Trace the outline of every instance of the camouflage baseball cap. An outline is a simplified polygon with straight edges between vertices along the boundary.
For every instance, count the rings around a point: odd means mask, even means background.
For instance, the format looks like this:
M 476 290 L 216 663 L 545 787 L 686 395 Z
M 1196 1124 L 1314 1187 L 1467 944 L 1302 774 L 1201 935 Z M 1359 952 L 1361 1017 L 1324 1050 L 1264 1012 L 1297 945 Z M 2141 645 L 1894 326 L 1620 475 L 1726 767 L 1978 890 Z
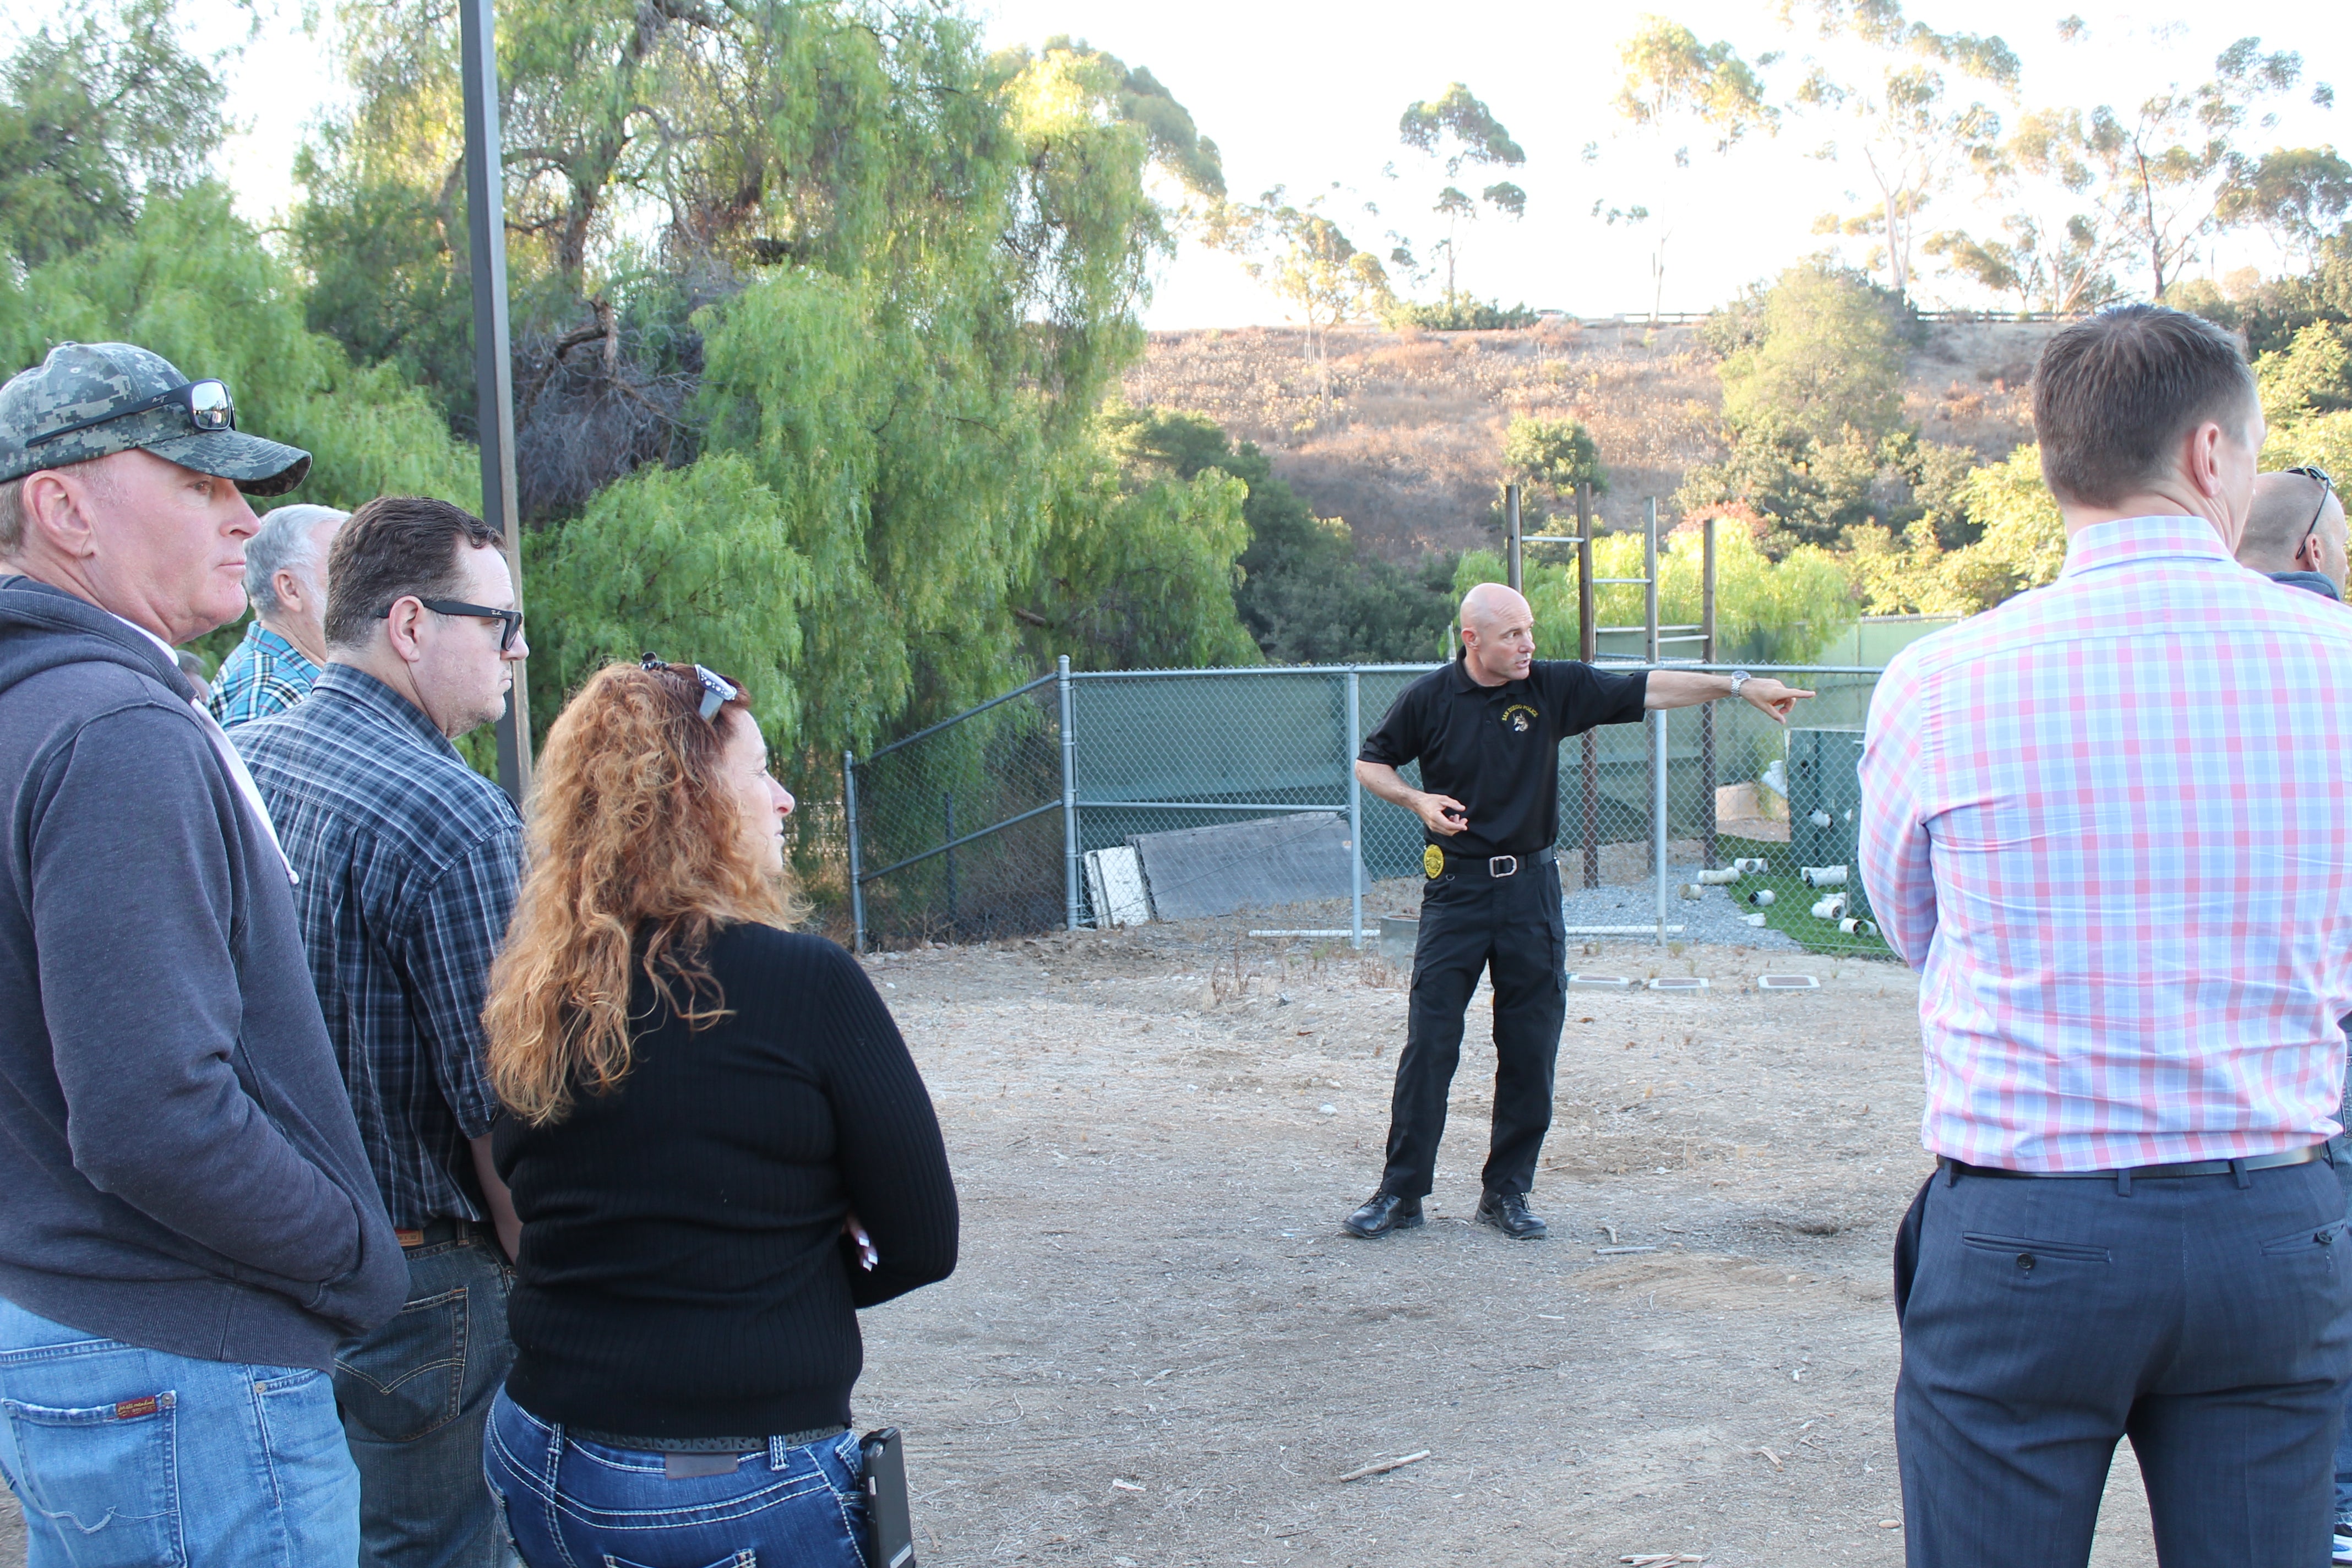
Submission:
M 189 379 L 158 354 L 127 343 L 58 344 L 38 367 L 23 371 L 0 387 L 0 482 L 138 447 L 193 470 L 229 479 L 247 493 L 273 496 L 292 489 L 307 473 L 311 457 L 305 451 L 228 428 L 198 430 L 185 404 L 171 402 L 115 416 L 189 384 Z M 45 434 L 82 426 L 44 441 Z

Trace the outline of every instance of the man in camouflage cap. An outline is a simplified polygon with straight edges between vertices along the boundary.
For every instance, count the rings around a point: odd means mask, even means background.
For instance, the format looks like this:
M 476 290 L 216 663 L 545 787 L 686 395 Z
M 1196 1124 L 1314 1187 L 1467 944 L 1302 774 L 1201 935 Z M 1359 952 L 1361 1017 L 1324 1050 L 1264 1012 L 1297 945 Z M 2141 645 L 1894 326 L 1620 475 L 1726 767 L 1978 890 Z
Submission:
M 172 646 L 233 618 L 243 608 L 243 550 L 257 523 L 242 490 L 277 494 L 301 479 L 308 454 L 237 431 L 228 391 L 128 344 L 64 345 L 0 388 L 0 811 L 14 826 L 0 854 L 0 1469 L 22 1500 L 33 1568 L 69 1563 L 353 1563 L 359 1549 L 359 1485 L 328 1376 L 338 1343 L 388 1321 L 405 1297 L 406 1268 L 369 1165 L 311 983 L 290 891 L 290 870 L 252 778 L 174 662 Z
M 310 453 L 236 430 L 233 402 L 224 383 L 210 379 L 192 382 L 161 356 L 133 345 L 63 343 L 53 349 L 40 367 L 12 378 L 0 392 L 0 483 L 138 448 L 199 473 L 229 479 L 243 493 L 271 496 L 292 490 L 308 473 Z

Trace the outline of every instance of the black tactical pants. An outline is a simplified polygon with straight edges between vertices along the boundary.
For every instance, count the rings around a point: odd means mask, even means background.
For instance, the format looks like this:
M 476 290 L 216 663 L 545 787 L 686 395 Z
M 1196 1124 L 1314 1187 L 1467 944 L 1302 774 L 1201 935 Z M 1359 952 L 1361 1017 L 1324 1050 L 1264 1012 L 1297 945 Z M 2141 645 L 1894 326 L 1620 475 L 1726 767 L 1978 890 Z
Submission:
M 1493 1034 L 1498 1058 L 1489 1150 L 1482 1184 L 1489 1193 L 1529 1193 L 1539 1151 L 1550 1121 L 1556 1058 L 1565 1011 L 1565 940 L 1557 864 L 1525 858 L 1517 875 L 1491 879 L 1479 868 L 1448 871 L 1424 884 L 1411 988 L 1406 1044 L 1398 1066 L 1382 1191 L 1414 1199 L 1429 1194 L 1465 1029 L 1465 1013 L 1482 972 L 1492 971 Z

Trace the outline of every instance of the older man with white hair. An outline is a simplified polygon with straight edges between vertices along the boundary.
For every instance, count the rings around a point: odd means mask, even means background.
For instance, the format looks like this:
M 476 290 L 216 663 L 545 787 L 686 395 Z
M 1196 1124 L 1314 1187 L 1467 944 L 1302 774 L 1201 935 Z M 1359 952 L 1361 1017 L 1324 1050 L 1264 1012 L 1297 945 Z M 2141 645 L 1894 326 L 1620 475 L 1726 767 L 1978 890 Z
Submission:
M 1475 1219 L 1514 1239 L 1538 1239 L 1548 1232 L 1527 1201 L 1552 1106 L 1555 1059 L 1565 1012 L 1565 931 L 1557 860 L 1559 742 L 1602 724 L 1640 721 L 1645 712 L 1738 697 L 1780 722 L 1805 692 L 1766 678 L 1664 669 L 1603 670 L 1576 660 L 1535 660 L 1533 614 L 1525 597 L 1491 582 L 1473 588 L 1460 605 L 1461 653 L 1452 664 L 1407 686 L 1360 750 L 1355 771 L 1365 789 L 1412 812 L 1425 826 L 1424 881 L 1404 1047 L 1398 1063 L 1385 1169 L 1379 1190 L 1342 1223 L 1347 1233 L 1367 1239 L 1423 1224 L 1470 999 L 1482 973 L 1492 972 L 1497 1068 L 1491 1138 Z M 1425 789 L 1406 784 L 1397 769 L 1417 761 Z
M 307 698 L 326 658 L 323 626 L 327 600 L 326 563 L 334 534 L 351 514 L 330 507 L 298 503 L 268 511 L 246 548 L 245 591 L 255 616 L 241 641 L 223 662 L 214 680 L 208 707 L 226 729 L 275 716 Z

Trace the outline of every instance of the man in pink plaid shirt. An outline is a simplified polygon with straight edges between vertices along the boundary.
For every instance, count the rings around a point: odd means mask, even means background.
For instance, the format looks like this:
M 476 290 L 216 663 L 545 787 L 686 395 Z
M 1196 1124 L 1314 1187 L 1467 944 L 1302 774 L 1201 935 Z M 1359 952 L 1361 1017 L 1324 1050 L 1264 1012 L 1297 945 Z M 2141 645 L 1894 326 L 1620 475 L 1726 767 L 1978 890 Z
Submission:
M 2331 1150 L 2346 1060 L 2338 1016 L 2352 1009 L 2352 835 L 2340 795 L 2352 767 L 2352 616 L 2234 563 L 2265 429 L 2252 376 L 2234 340 L 2196 317 L 2132 306 L 2066 328 L 2046 348 L 2033 384 L 2042 470 L 2067 524 L 2068 560 L 2057 581 L 1908 648 L 1891 664 L 1873 700 L 1863 764 L 1862 875 L 1890 943 L 1920 973 L 1927 1148 L 1939 1158 L 1897 1237 L 1896 1298 L 1905 1349 L 1895 1415 L 1909 1563 L 1930 1567 L 2084 1564 L 2117 1438 L 2133 1438 L 2165 1565 L 2315 1565 L 2329 1560 L 2333 1448 L 2352 1371 L 2352 1259 Z

